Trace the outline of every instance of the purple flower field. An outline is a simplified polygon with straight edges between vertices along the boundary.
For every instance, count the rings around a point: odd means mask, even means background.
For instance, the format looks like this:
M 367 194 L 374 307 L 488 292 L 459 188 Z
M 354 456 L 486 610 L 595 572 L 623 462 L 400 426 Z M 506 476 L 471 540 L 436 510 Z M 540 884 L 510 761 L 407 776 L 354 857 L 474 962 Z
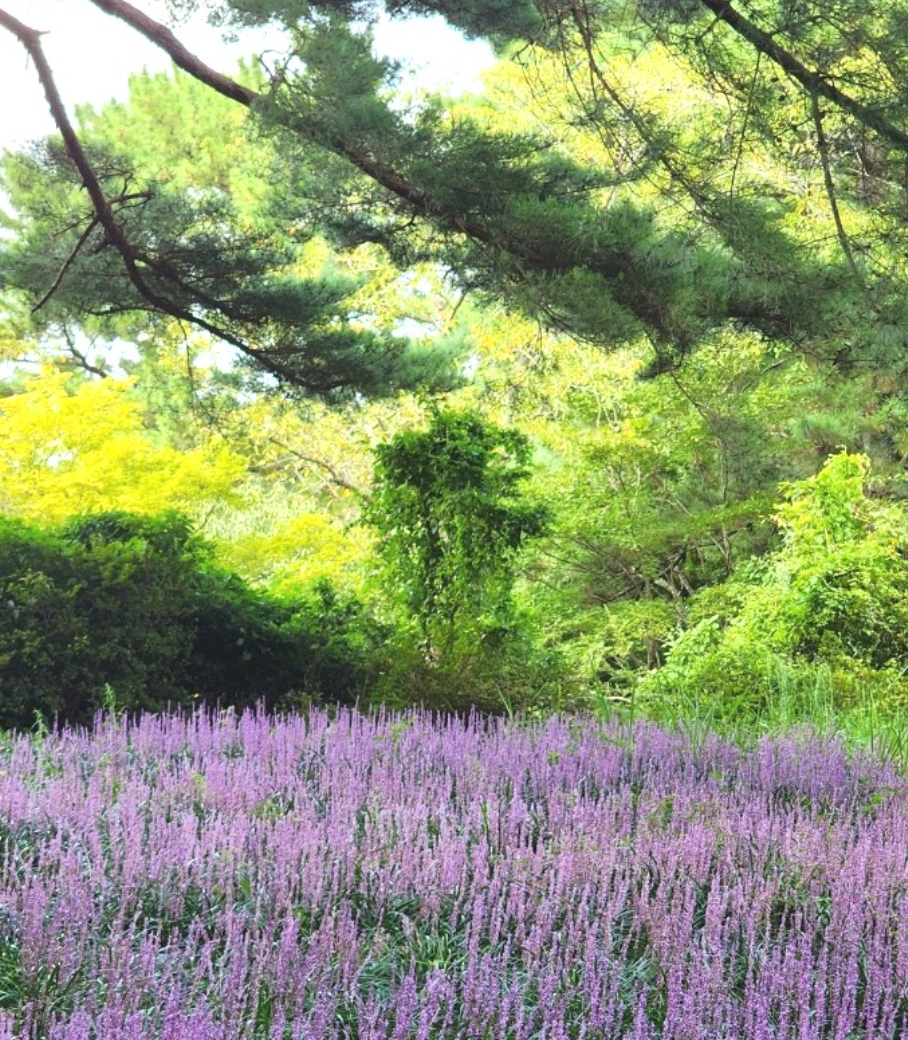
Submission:
M 60 1040 L 233 1040 L 237 1038 L 416 1040 L 613 1038 L 849 1040 L 908 1036 L 908 786 L 888 768 L 813 740 L 775 741 L 747 753 L 717 741 L 698 748 L 653 727 L 556 720 L 535 728 L 506 723 L 435 721 L 424 715 L 377 718 L 318 714 L 281 721 L 260 717 L 146 718 L 140 725 L 104 722 L 93 735 L 65 732 L 41 742 L 19 739 L 0 756 L 0 1037 Z

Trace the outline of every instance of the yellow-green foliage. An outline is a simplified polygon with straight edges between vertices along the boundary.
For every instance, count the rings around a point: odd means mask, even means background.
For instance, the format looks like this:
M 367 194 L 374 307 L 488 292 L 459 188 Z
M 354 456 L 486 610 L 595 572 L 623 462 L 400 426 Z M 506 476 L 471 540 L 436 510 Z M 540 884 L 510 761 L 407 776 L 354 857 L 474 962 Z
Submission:
M 249 532 L 233 540 L 223 540 L 220 544 L 220 558 L 240 573 L 257 582 L 265 582 L 278 594 L 290 594 L 324 581 L 343 588 L 353 588 L 361 585 L 365 562 L 372 544 L 371 534 L 360 526 L 346 527 L 326 513 L 302 512 L 263 532 Z
M 152 431 L 145 428 L 142 410 L 131 394 L 130 380 L 112 378 L 82 383 L 71 389 L 66 375 L 47 369 L 10 396 L 0 398 L 0 421 L 4 435 L 0 439 L 0 513 L 50 521 L 92 511 L 113 509 L 152 515 L 174 508 L 196 513 L 205 505 L 229 495 L 244 469 L 244 461 L 225 447 L 213 444 L 184 452 L 157 441 Z
M 843 453 L 832 457 L 816 476 L 791 485 L 776 517 L 784 544 L 761 567 L 729 582 L 736 592 L 723 604 L 731 616 L 705 615 L 676 639 L 664 668 L 643 679 L 640 693 L 653 704 L 684 698 L 710 703 L 719 716 L 754 716 L 772 709 L 780 670 L 806 689 L 814 682 L 818 667 L 830 677 L 843 707 L 867 690 L 881 690 L 887 698 L 908 696 L 908 683 L 900 677 L 908 654 L 908 534 L 904 509 L 879 503 L 864 493 L 870 466 L 865 456 Z M 708 591 L 711 603 L 717 603 L 715 590 Z

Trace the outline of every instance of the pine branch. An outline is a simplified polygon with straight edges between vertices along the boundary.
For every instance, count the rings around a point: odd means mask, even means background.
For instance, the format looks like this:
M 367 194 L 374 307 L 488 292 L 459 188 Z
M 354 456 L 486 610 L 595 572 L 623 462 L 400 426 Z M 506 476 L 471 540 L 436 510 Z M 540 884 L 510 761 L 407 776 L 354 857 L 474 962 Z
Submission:
M 404 202 L 417 214 L 434 219 L 452 231 L 459 232 L 479 242 L 502 250 L 539 269 L 551 269 L 544 256 L 511 238 L 501 236 L 482 223 L 463 214 L 452 213 L 434 201 L 430 195 L 409 182 L 404 176 L 363 149 L 352 145 L 337 136 L 326 137 L 316 126 L 293 127 L 300 135 L 345 159 L 367 176 Z M 220 94 L 250 109 L 265 100 L 263 95 L 216 71 L 185 47 L 168 27 L 148 16 L 126 0 L 90 0 L 101 10 L 126 23 L 168 54 L 177 66 Z
M 771 34 L 762 29 L 735 9 L 728 0 L 698 0 L 702 5 L 760 52 L 769 58 L 807 91 L 810 96 L 824 98 L 856 118 L 861 123 L 873 129 L 899 151 L 908 154 L 908 133 L 892 123 L 881 114 L 840 89 L 822 72 L 809 68 L 792 53 L 777 43 Z
M 85 354 L 85 353 L 78 348 L 74 339 L 69 329 L 64 325 L 62 333 L 64 339 L 69 353 L 78 366 L 87 372 L 102 378 L 108 378 L 110 374 L 108 370 L 92 363 Z
M 149 255 L 130 242 L 116 218 L 110 202 L 69 118 L 41 43 L 42 31 L 32 29 L 0 7 L 0 28 L 4 28 L 17 38 L 31 59 L 44 92 L 51 114 L 64 142 L 66 152 L 75 167 L 90 198 L 97 223 L 104 230 L 106 242 L 119 253 L 129 280 L 141 298 L 154 309 L 200 328 L 251 357 L 263 368 L 279 379 L 298 386 L 310 387 L 297 371 L 281 363 L 222 326 L 214 323 L 158 292 L 148 284 L 142 269 L 148 269 L 196 298 L 199 303 L 226 312 L 224 305 L 185 283 L 169 265 Z M 215 83 L 218 75 L 212 72 Z
M 58 273 L 50 286 L 44 294 L 31 308 L 32 313 L 36 313 L 44 307 L 60 287 L 69 269 L 87 242 L 91 234 L 98 225 L 99 221 L 97 216 L 93 216 L 79 237 L 75 245 L 63 263 Z

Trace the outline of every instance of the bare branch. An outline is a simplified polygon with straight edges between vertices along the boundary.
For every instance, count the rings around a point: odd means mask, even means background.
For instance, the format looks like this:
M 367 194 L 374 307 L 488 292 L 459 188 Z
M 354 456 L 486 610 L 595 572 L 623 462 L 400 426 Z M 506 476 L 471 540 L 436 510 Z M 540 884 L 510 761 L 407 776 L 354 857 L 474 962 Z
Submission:
M 819 104 L 818 96 L 815 92 L 811 98 L 811 111 L 817 138 L 817 143 L 824 179 L 824 184 L 839 243 L 850 269 L 857 280 L 863 282 L 840 212 L 831 168 L 828 143 L 823 124 L 823 116 Z
M 90 0 L 102 11 L 125 22 L 169 55 L 176 65 L 219 93 L 248 107 L 252 105 L 261 98 L 257 93 L 207 65 L 185 47 L 168 27 L 152 18 L 125 0 Z
M 67 153 L 75 166 L 89 195 L 98 222 L 103 228 L 110 243 L 121 253 L 131 280 L 141 294 L 150 300 L 154 295 L 145 285 L 137 269 L 135 255 L 116 220 L 100 183 L 94 172 L 67 114 L 41 44 L 42 32 L 32 29 L 0 8 L 0 25 L 17 37 L 31 58 L 45 94 L 52 117 L 64 141 Z
M 92 232 L 99 225 L 98 217 L 93 216 L 59 270 L 51 285 L 42 297 L 32 306 L 31 311 L 35 313 L 42 309 L 60 287 L 67 272 L 86 243 Z
M 78 348 L 70 330 L 64 325 L 62 331 L 63 337 L 66 343 L 68 351 L 78 366 L 89 373 L 102 378 L 108 378 L 110 374 L 106 369 L 92 363 L 83 352 Z
M 335 466 L 327 461 L 300 451 L 288 445 L 280 439 L 272 436 L 268 440 L 277 447 L 285 451 L 290 455 L 309 466 L 322 470 L 328 475 L 330 482 L 345 490 L 350 491 L 360 500 L 364 500 L 368 497 L 363 488 L 351 482 L 339 472 Z

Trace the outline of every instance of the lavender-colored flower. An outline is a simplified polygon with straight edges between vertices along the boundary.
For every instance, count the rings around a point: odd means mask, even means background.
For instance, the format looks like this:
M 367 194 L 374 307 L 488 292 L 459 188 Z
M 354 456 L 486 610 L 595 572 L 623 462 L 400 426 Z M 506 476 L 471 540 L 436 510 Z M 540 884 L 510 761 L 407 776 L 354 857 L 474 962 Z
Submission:
M 541 725 L 430 716 L 315 712 L 279 720 L 255 713 L 100 720 L 93 732 L 62 731 L 41 742 L 22 737 L 4 746 L 0 781 L 0 1040 L 647 1040 L 896 1040 L 908 1034 L 908 784 L 888 766 L 803 734 L 745 751 L 712 738 L 694 749 L 684 737 L 646 725 L 600 724 L 588 719 L 552 719 Z

